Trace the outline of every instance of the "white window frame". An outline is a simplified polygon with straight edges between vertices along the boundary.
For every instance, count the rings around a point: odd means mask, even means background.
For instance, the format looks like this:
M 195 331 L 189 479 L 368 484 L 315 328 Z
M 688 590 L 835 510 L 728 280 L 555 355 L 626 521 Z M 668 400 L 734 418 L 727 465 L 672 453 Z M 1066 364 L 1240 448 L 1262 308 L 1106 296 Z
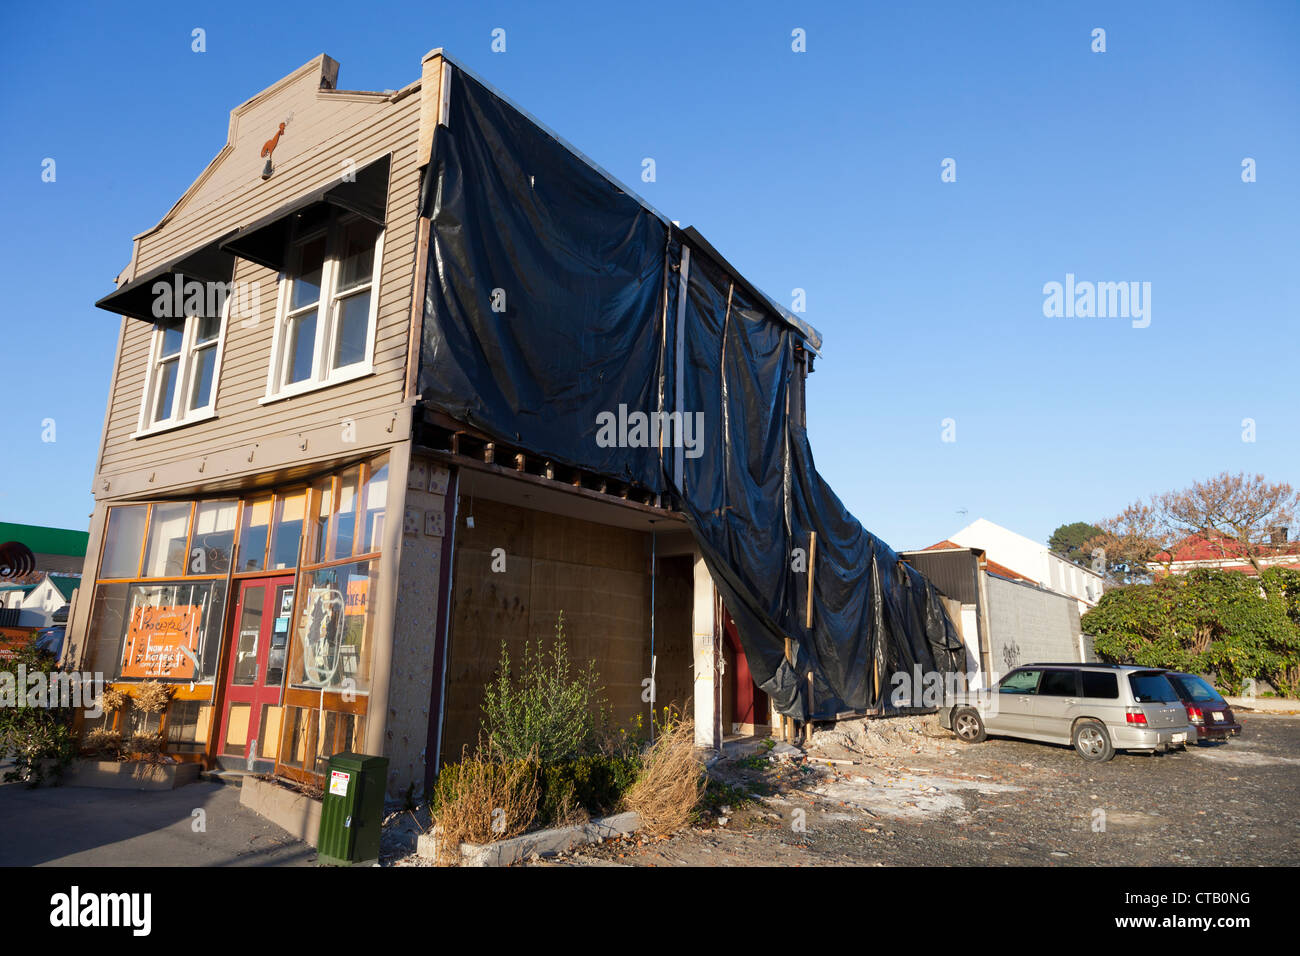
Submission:
M 362 216 L 333 208 L 324 232 L 326 237 L 325 257 L 322 267 L 311 375 L 302 381 L 286 385 L 290 355 L 288 349 L 288 329 L 294 277 L 290 270 L 297 271 L 298 247 L 321 235 L 320 229 L 292 237 L 286 267 L 279 277 L 276 316 L 268 373 L 266 394 L 258 403 L 265 404 L 325 388 L 374 374 L 373 363 L 386 228 L 380 226 L 376 237 L 369 290 L 370 298 L 365 353 L 362 361 L 339 369 L 331 369 L 330 364 L 338 331 L 338 307 L 342 301 L 360 293 L 365 284 L 347 290 L 340 296 L 337 286 L 340 270 L 339 250 L 343 227 Z
M 175 359 L 178 365 L 171 414 L 167 419 L 155 421 L 153 417 L 156 401 L 165 330 L 162 325 L 156 325 L 151 335 L 151 342 L 137 429 L 132 438 L 138 438 L 211 419 L 216 417 L 216 403 L 232 296 L 227 296 L 222 306 L 218 333 L 213 343 L 199 346 L 196 342 L 198 326 L 203 317 L 191 314 L 185 318 L 180 349 Z M 198 351 L 209 349 L 215 350 L 211 391 L 206 405 L 192 410 L 188 408 L 190 392 L 194 383 L 193 369 Z

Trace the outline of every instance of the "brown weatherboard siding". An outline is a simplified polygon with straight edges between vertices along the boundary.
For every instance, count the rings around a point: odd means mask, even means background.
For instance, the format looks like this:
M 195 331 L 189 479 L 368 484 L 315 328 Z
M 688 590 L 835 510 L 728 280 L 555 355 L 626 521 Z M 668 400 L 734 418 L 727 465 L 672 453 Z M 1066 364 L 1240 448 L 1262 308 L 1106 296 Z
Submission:
M 242 445 L 272 434 L 293 432 L 379 411 L 402 403 L 404 394 L 419 185 L 419 159 L 415 153 L 420 101 L 418 93 L 392 104 L 347 104 L 349 118 L 355 105 L 370 117 L 342 130 L 318 147 L 312 163 L 322 170 L 321 184 L 339 176 L 341 157 L 356 157 L 363 161 L 391 150 L 393 156 L 380 282 L 373 375 L 265 405 L 258 404 L 265 395 L 278 298 L 278 275 L 251 262 L 238 262 L 236 282 L 261 282 L 260 311 L 256 325 L 244 328 L 237 317 L 227 324 L 216 402 L 217 418 L 138 439 L 130 437 L 137 430 L 151 344 L 152 325 L 128 319 L 115 388 L 110 400 L 106 441 L 99 472 L 105 476 L 191 459 L 214 450 Z M 184 211 L 157 234 L 141 240 L 139 269 L 146 268 L 228 230 L 239 222 L 248 223 L 318 183 L 282 190 L 268 205 L 257 172 L 242 174 L 246 199 L 228 201 L 217 210 L 204 203 L 202 226 Z M 305 127 L 296 125 L 302 112 L 299 107 L 289 128 L 305 139 Z M 272 108 L 286 113 L 295 107 L 276 104 Z M 318 94 L 313 88 L 311 97 L 327 98 L 341 94 Z M 194 198 L 201 198 L 211 185 L 209 181 Z M 276 184 L 283 169 L 277 161 Z

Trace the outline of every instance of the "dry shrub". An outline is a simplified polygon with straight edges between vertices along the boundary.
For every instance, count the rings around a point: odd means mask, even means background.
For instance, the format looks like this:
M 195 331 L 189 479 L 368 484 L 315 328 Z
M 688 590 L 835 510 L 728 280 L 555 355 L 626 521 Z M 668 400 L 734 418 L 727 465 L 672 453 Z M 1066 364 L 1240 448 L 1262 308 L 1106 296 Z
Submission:
M 160 755 L 163 741 L 161 734 L 136 734 L 125 740 L 122 746 L 123 752 L 130 754 L 133 759 L 142 760 L 148 762 L 156 762 Z
M 83 744 L 83 750 L 96 754 L 103 754 L 115 759 L 120 759 L 123 742 L 121 734 L 102 728 L 97 728 L 86 735 Z
M 121 691 L 111 687 L 108 687 L 103 690 L 101 704 L 102 708 L 105 712 L 110 713 L 123 709 L 126 705 L 129 699 L 127 695 Z
M 172 696 L 173 688 L 156 680 L 147 680 L 138 684 L 135 690 L 134 701 L 134 706 L 143 713 L 149 714 L 160 713 L 165 710 Z
M 431 801 L 433 821 L 439 829 L 444 845 L 453 851 L 462 842 L 482 844 L 517 836 L 525 831 L 537 815 L 538 801 L 537 764 L 530 760 L 494 762 L 477 753 L 470 755 L 466 747 L 460 763 L 444 767 L 439 774 Z
M 704 770 L 695 753 L 693 720 L 684 719 L 666 723 L 644 760 L 641 773 L 626 795 L 626 806 L 639 814 L 643 828 L 652 836 L 668 835 L 688 825 L 703 793 L 705 782 Z

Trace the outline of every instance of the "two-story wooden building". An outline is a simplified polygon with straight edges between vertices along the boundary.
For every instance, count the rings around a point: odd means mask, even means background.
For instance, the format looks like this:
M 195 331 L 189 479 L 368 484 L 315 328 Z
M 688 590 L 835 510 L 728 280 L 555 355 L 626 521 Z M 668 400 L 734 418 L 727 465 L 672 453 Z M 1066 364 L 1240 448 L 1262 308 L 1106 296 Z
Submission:
M 420 80 L 394 93 L 338 90 L 338 64 L 322 55 L 232 111 L 226 146 L 158 224 L 135 237 L 132 259 L 100 306 L 123 317 L 93 491 L 96 501 L 82 586 L 69 627 L 66 662 L 99 673 L 129 695 L 145 679 L 168 681 L 175 693 L 162 719 L 130 709 L 108 717 L 121 732 L 162 733 L 167 751 L 210 764 L 238 764 L 306 783 L 319 782 L 329 756 L 346 749 L 390 757 L 389 794 L 423 790 L 439 766 L 478 738 L 483 693 L 505 644 L 516 661 L 525 641 L 553 636 L 561 612 L 573 657 L 594 663 L 619 724 L 669 703 L 690 708 L 700 745 L 715 746 L 732 730 L 767 726 L 776 712 L 804 722 L 886 709 L 890 672 L 960 667 L 961 638 L 929 581 L 854 520 L 815 470 L 804 424 L 804 390 L 821 335 L 747 282 L 700 234 L 671 222 L 505 98 L 436 50 L 423 59 Z
M 703 743 L 732 730 L 712 673 L 728 652 L 714 638 L 718 601 L 679 514 L 638 484 L 494 446 L 489 437 L 423 407 L 416 392 L 430 227 L 419 198 L 435 128 L 447 115 L 446 85 L 454 67 L 437 49 L 424 58 L 420 79 L 395 93 L 339 90 L 337 62 L 322 55 L 231 111 L 227 144 L 157 225 L 139 234 L 116 290 L 96 304 L 123 317 L 93 489 L 96 501 L 83 588 L 70 628 L 67 662 L 102 673 L 127 694 L 144 678 L 170 682 L 175 694 L 162 719 L 129 711 L 103 718 L 125 733 L 162 731 L 166 751 L 210 764 L 245 766 L 308 782 L 319 778 L 330 754 L 348 749 L 390 756 L 390 793 L 423 788 L 440 756 L 452 760 L 477 737 L 482 686 L 493 674 L 503 639 L 517 658 L 523 640 L 553 635 L 560 611 L 575 655 L 595 661 L 618 721 L 648 713 L 644 683 L 654 672 L 657 701 L 695 706 Z

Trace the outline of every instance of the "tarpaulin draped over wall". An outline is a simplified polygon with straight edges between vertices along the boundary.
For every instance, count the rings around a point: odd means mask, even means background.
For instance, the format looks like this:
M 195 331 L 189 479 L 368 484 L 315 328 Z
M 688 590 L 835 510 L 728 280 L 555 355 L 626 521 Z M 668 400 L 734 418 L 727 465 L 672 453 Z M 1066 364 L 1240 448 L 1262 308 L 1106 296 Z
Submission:
M 892 673 L 964 670 L 964 649 L 931 584 L 855 520 L 816 472 L 804 427 L 789 412 L 789 392 L 799 385 L 795 357 L 803 332 L 671 226 L 534 123 L 461 70 L 452 69 L 448 125 L 437 129 L 422 202 L 431 227 L 419 385 L 423 402 L 498 438 L 555 460 L 676 494 L 725 604 L 735 620 L 754 678 L 784 713 L 799 719 L 826 719 L 847 711 L 888 710 Z M 807 577 L 795 550 L 808 551 L 811 532 L 817 532 L 812 627 L 806 627 Z M 660 413 L 678 413 L 687 427 L 668 426 L 660 456 Z M 683 248 L 691 246 L 684 303 L 678 306 Z

